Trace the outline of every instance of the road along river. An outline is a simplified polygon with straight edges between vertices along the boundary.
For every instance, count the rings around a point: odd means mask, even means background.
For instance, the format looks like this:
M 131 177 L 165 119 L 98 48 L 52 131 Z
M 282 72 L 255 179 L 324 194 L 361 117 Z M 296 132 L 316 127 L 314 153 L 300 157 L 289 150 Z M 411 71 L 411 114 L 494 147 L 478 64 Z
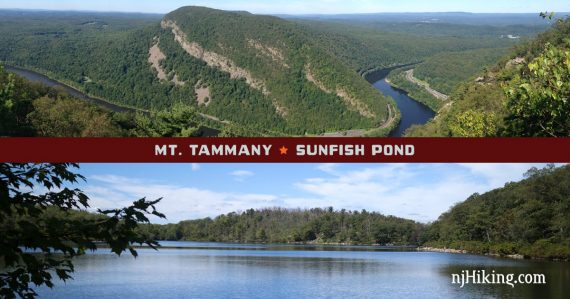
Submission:
M 426 106 L 409 97 L 405 91 L 392 87 L 385 79 L 393 69 L 401 67 L 401 66 L 380 70 L 367 75 L 366 78 L 372 85 L 386 96 L 392 97 L 395 101 L 401 113 L 401 120 L 397 127 L 391 132 L 390 137 L 401 137 L 407 129 L 414 125 L 422 125 L 426 123 L 435 116 L 434 112 Z M 136 112 L 134 111 L 144 112 L 144 111 L 117 105 L 97 98 L 91 97 L 84 93 L 72 87 L 52 79 L 46 76 L 36 72 L 22 68 L 5 65 L 4 68 L 8 71 L 14 73 L 31 81 L 37 81 L 52 87 L 57 87 L 62 89 L 70 95 L 98 105 L 114 112 Z M 201 130 L 204 136 L 214 136 L 219 133 L 217 130 L 203 127 Z
M 407 129 L 414 125 L 421 125 L 425 124 L 430 120 L 435 117 L 436 113 L 430 109 L 430 108 L 408 96 L 406 91 L 391 86 L 386 80 L 391 71 L 402 66 L 380 70 L 366 76 L 366 79 L 378 90 L 386 96 L 391 97 L 394 99 L 401 113 L 401 120 L 398 126 L 390 133 L 390 137 L 402 137 Z

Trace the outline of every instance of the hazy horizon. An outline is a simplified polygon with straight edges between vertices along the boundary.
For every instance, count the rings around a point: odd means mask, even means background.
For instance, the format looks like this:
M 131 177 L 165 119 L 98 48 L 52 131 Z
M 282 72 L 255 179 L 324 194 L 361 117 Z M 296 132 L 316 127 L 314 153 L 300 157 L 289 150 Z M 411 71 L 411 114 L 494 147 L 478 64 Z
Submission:
M 389 15 L 408 14 L 412 15 L 417 14 L 417 15 L 424 14 L 462 14 L 485 15 L 537 15 L 541 12 L 482 12 L 456 11 L 437 11 L 415 12 L 408 12 L 404 11 L 398 12 L 373 12 L 351 13 L 301 13 L 297 14 L 291 13 L 256 13 L 245 10 L 240 10 L 259 15 L 272 15 L 277 16 L 281 15 L 286 16 L 332 16 L 355 15 L 380 15 L 384 14 Z M 0 7 L 0 10 L 9 11 L 49 12 L 66 12 L 89 13 L 98 13 L 135 14 L 158 15 L 165 15 L 170 12 L 159 12 L 155 13 L 151 12 L 133 11 L 100 10 L 86 10 L 64 9 L 54 9 L 32 8 L 8 8 Z M 562 15 L 570 14 L 570 10 L 569 12 L 555 12 L 559 15 L 564 14 Z M 224 10 L 231 12 L 236 12 L 239 10 Z
M 514 2 L 502 0 L 485 0 L 474 3 L 463 3 L 449 0 L 426 2 L 419 0 L 407 0 L 396 3 L 389 1 L 355 0 L 351 1 L 331 0 L 318 0 L 309 2 L 298 0 L 285 1 L 277 0 L 270 2 L 259 0 L 248 1 L 242 0 L 233 0 L 221 2 L 212 0 L 191 1 L 177 0 L 155 1 L 134 1 L 136 0 L 87 2 L 74 0 L 52 1 L 24 0 L 19 2 L 0 0 L 0 9 L 7 10 L 33 10 L 92 12 L 140 13 L 151 14 L 164 14 L 183 6 L 202 6 L 231 11 L 248 11 L 255 14 L 286 15 L 332 15 L 355 14 L 410 13 L 437 13 L 510 14 L 531 14 L 543 11 L 570 12 L 570 4 L 565 1 L 556 0 L 539 2 L 528 0 Z

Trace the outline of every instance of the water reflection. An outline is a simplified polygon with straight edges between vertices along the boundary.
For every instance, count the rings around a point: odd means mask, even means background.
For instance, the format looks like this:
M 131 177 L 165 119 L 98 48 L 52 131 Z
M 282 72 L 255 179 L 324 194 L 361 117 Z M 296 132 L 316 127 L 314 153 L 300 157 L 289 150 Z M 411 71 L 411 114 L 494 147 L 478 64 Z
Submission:
M 269 245 L 236 245 L 181 243 L 180 247 L 201 245 L 202 249 L 164 249 L 157 252 L 149 249 L 139 249 L 140 256 L 136 259 L 129 256 L 117 257 L 106 250 L 77 259 L 75 279 L 65 285 L 59 284 L 54 290 L 40 289 L 41 298 L 255 298 L 334 298 L 338 297 L 361 298 L 513 298 L 562 298 L 570 289 L 564 282 L 569 281 L 570 264 L 566 263 L 519 261 L 476 256 L 418 252 L 302 250 L 271 250 Z M 462 289 L 451 283 L 451 274 L 467 270 L 493 269 L 499 273 L 543 273 L 547 275 L 548 286 L 520 286 L 514 287 L 492 285 L 470 285 Z M 232 250 L 218 248 L 251 247 L 250 249 Z
M 567 298 L 568 286 L 568 282 L 570 282 L 570 268 L 568 263 L 528 261 L 513 261 L 506 263 L 492 258 L 488 260 L 495 260 L 499 262 L 498 264 L 486 263 L 466 267 L 466 265 L 452 264 L 439 269 L 440 274 L 449 278 L 453 274 L 461 274 L 463 270 L 476 271 L 480 273 L 492 274 L 493 273 L 508 275 L 513 274 L 514 279 L 518 279 L 519 274 L 544 274 L 546 278 L 546 285 L 540 285 L 518 284 L 513 287 L 509 285 L 477 285 L 471 284 L 467 285 L 460 291 L 476 295 L 479 297 L 502 298 Z

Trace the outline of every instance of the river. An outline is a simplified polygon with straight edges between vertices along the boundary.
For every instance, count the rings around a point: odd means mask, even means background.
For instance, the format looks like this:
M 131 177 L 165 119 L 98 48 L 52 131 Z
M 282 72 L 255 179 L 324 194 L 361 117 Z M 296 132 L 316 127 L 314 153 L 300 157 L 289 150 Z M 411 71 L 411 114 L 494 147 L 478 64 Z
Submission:
M 386 77 L 395 69 L 407 66 L 415 65 L 413 64 L 409 64 L 376 71 L 366 76 L 366 79 L 378 90 L 383 94 L 394 99 L 401 113 L 401 120 L 397 127 L 390 133 L 390 137 L 402 137 L 407 129 L 408 129 L 414 125 L 423 125 L 436 116 L 435 112 L 425 105 L 408 96 L 407 92 L 393 87 L 386 81 Z
M 137 260 L 127 255 L 118 257 L 105 250 L 83 256 L 76 260 L 74 278 L 65 284 L 58 282 L 53 290 L 43 287 L 38 290 L 41 298 L 251 298 L 561 298 L 570 293 L 570 263 L 564 263 L 502 259 L 473 255 L 381 250 L 376 247 L 302 246 L 179 242 L 162 242 L 173 249 L 162 249 L 158 251 L 140 248 Z M 506 285 L 467 285 L 463 288 L 451 283 L 451 273 L 459 274 L 463 270 L 485 270 L 504 274 L 537 273 L 546 275 L 547 285 L 518 285 L 513 288 Z
M 390 137 L 401 137 L 407 129 L 414 125 L 420 125 L 426 123 L 435 116 L 434 112 L 426 106 L 409 97 L 406 92 L 391 86 L 386 80 L 386 78 L 392 70 L 404 66 L 398 66 L 373 72 L 365 78 L 377 89 L 386 96 L 392 97 L 395 101 L 401 113 L 401 120 L 397 127 L 391 132 Z M 54 80 L 36 72 L 21 68 L 5 65 L 6 70 L 17 74 L 31 81 L 37 81 L 52 87 L 56 87 L 61 88 L 71 95 L 78 98 L 89 101 L 112 111 L 119 112 L 128 112 L 137 111 L 135 109 L 119 106 L 103 100 L 91 97 L 78 90 Z M 202 126 L 201 131 L 201 136 L 216 136 L 220 131 Z
M 5 65 L 4 64 L 4 68 L 8 71 L 16 74 L 30 81 L 39 82 L 46 85 L 50 87 L 56 87 L 63 90 L 70 95 L 77 98 L 82 99 L 95 104 L 112 111 L 117 112 L 133 112 L 138 110 L 135 109 L 119 106 L 103 100 L 91 97 L 80 91 L 67 85 L 51 79 L 46 76 L 36 72 L 22 68 Z
M 401 66 L 376 71 L 367 76 L 367 80 L 377 89 L 386 96 L 392 97 L 395 101 L 402 115 L 401 121 L 395 129 L 391 132 L 390 137 L 401 137 L 409 127 L 426 123 L 435 116 L 434 112 L 426 106 L 409 97 L 406 92 L 395 88 L 386 82 L 386 78 L 392 70 Z M 90 102 L 115 112 L 132 112 L 137 111 L 136 109 L 124 107 L 96 98 L 91 97 L 80 91 L 67 85 L 54 80 L 46 76 L 33 71 L 17 67 L 5 65 L 5 69 L 29 80 L 43 83 L 51 87 L 57 87 L 62 89 L 69 94 L 73 96 Z M 201 131 L 203 136 L 216 136 L 220 131 L 202 126 Z
M 74 88 L 50 78 L 42 74 L 29 70 L 12 66 L 4 65 L 4 68 L 8 71 L 16 74 L 30 81 L 39 82 L 50 87 L 55 87 L 64 91 L 72 96 L 89 102 L 114 112 L 138 112 L 146 114 L 148 113 L 147 111 L 120 106 L 97 98 L 91 97 L 84 93 Z M 216 129 L 203 126 L 199 128 L 198 135 L 202 137 L 214 137 L 219 135 L 220 131 Z

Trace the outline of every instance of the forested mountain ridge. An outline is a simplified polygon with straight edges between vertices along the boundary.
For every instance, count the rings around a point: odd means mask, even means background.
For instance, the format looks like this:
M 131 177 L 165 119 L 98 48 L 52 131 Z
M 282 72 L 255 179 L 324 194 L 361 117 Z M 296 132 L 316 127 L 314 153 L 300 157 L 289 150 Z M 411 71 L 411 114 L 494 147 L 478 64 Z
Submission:
M 546 118 L 551 111 L 538 107 L 539 114 L 529 116 L 515 114 L 523 102 L 516 100 L 529 96 L 524 89 L 530 69 L 520 76 L 523 82 L 512 81 L 513 108 L 509 116 L 503 103 L 506 97 L 501 83 L 513 74 L 490 71 L 489 77 L 456 89 L 457 82 L 466 79 L 473 82 L 485 65 L 493 65 L 505 50 L 546 28 L 530 16 L 469 15 L 469 24 L 462 24 L 463 15 L 441 14 L 434 22 L 432 14 L 392 15 L 359 15 L 328 19 L 283 19 L 240 12 L 228 12 L 199 7 L 184 7 L 165 16 L 152 15 L 67 12 L 0 11 L 0 60 L 7 64 L 34 70 L 91 95 L 122 106 L 169 114 L 177 107 L 192 118 L 192 127 L 207 127 L 222 131 L 222 136 L 288 136 L 319 135 L 326 132 L 341 135 L 349 130 L 359 135 L 384 136 L 396 125 L 399 114 L 393 101 L 383 96 L 359 76 L 378 69 L 421 62 L 415 67 L 415 77 L 430 84 L 436 91 L 451 95 L 451 101 L 441 101 L 395 72 L 391 82 L 407 91 L 417 100 L 442 113 L 432 124 L 409 132 L 409 136 L 549 136 L 568 135 L 564 118 L 565 105 L 558 105 L 559 115 L 549 117 L 564 130 L 542 131 L 539 125 L 527 132 L 523 124 Z M 164 128 L 142 132 L 151 135 L 194 135 L 188 130 L 176 131 Z M 558 43 L 556 56 L 564 65 L 564 48 Z M 504 36 L 519 35 L 520 39 Z
M 319 131 L 335 129 L 362 128 L 372 128 L 380 125 L 387 120 L 389 101 L 384 98 L 364 80 L 314 42 L 310 34 L 295 24 L 275 17 L 252 15 L 248 13 L 227 12 L 199 7 L 184 7 L 166 15 L 161 24 L 163 29 L 160 39 L 160 45 L 167 39 L 174 39 L 178 45 L 191 59 L 198 60 L 210 67 L 229 75 L 230 79 L 244 81 L 253 95 L 260 98 L 258 103 L 267 107 L 266 114 L 273 114 L 284 126 L 293 128 L 300 133 L 305 126 L 309 125 Z M 199 84 L 215 95 L 222 86 L 213 86 L 212 79 L 188 70 L 187 63 L 170 63 L 168 57 L 179 57 L 180 53 L 173 53 L 166 50 L 164 63 L 167 70 L 175 73 L 180 80 L 188 80 L 190 85 Z M 209 113 L 226 119 L 231 117 L 228 106 L 235 107 L 235 99 L 227 100 L 214 97 L 204 109 Z
M 406 136 L 484 137 L 489 136 L 549 137 L 570 136 L 570 19 L 558 21 L 552 28 L 535 39 L 517 46 L 509 57 L 501 60 L 496 66 L 490 67 L 479 76 L 463 83 L 451 93 L 452 104 L 435 119 L 424 126 L 411 128 Z
M 123 24 L 116 24 L 86 15 L 82 16 L 96 21 L 78 21 L 74 18 L 55 21 L 39 15 L 32 22 L 8 13 L 0 31 L 16 32 L 15 36 L 0 36 L 3 45 L 0 49 L 0 59 L 8 63 L 33 69 L 90 94 L 122 105 L 156 111 L 171 108 L 178 103 L 191 107 L 206 121 L 223 127 L 227 124 L 263 135 L 295 135 L 316 134 L 354 129 L 372 129 L 380 127 L 388 120 L 389 106 L 397 107 L 392 100 L 384 97 L 361 77 L 315 42 L 312 34 L 297 24 L 274 17 L 222 11 L 199 7 L 184 7 L 169 14 L 160 22 L 154 15 L 126 31 Z

